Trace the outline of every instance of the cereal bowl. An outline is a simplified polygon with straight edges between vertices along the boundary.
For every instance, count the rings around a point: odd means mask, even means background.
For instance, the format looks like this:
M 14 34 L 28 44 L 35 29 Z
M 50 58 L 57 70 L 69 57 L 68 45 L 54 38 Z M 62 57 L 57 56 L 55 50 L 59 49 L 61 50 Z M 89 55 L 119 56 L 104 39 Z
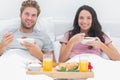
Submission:
M 36 39 L 30 38 L 17 38 L 17 41 L 20 43 L 29 42 L 34 44 L 35 40 Z
M 97 39 L 94 37 L 86 37 L 80 42 L 83 44 L 85 44 L 89 42 L 95 41 Z

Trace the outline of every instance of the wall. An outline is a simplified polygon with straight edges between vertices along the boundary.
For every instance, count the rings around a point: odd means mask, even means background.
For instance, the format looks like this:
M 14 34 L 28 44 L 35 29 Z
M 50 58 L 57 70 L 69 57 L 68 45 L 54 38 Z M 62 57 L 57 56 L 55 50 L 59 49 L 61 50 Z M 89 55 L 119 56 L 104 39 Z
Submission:
M 77 10 L 80 6 L 85 4 L 88 5 L 92 6 L 95 10 L 98 16 L 99 21 L 104 24 L 105 23 L 106 23 L 105 25 L 109 25 L 109 23 L 113 24 L 113 28 L 111 29 L 116 28 L 115 29 L 113 32 L 110 28 L 110 31 L 114 33 L 115 35 L 116 33 L 114 32 L 119 32 L 120 28 L 119 29 L 120 24 L 118 24 L 120 20 L 120 9 L 119 11 L 120 4 L 119 6 L 120 1 L 118 0 L 37 0 L 39 3 L 41 8 L 41 12 L 40 17 L 53 17 L 54 21 L 56 22 L 55 26 L 61 26 L 62 24 L 60 22 L 66 23 L 73 22 L 74 17 Z M 13 18 L 18 17 L 19 17 L 19 12 L 21 4 L 23 0 L 0 0 L 1 1 L 0 4 L 0 20 L 4 20 Z M 67 26 L 68 26 L 73 24 L 64 24 Z M 110 26 L 106 26 L 108 27 Z
M 41 7 L 41 16 L 51 16 L 55 18 L 53 19 L 58 19 L 58 20 L 60 19 L 73 20 L 75 13 L 79 6 L 84 5 L 82 4 L 87 4 L 93 7 L 96 11 L 98 15 L 100 21 L 120 21 L 120 13 L 119 6 L 120 8 L 119 1 L 120 0 L 37 0 L 39 3 Z M 19 16 L 19 10 L 21 3 L 24 0 L 0 0 L 1 1 L 0 4 L 0 20 L 12 18 Z
M 0 20 L 3 20 L 13 18 L 14 18 L 19 16 L 18 12 L 19 14 L 20 3 L 23 1 L 21 0 L 0 0 Z

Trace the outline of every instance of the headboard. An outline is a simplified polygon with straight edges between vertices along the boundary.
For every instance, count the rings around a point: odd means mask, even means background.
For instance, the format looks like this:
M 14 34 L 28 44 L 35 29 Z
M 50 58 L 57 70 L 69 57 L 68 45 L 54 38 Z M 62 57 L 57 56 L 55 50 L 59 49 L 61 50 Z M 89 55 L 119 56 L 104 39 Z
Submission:
M 64 33 L 73 28 L 72 25 L 73 25 L 73 21 L 71 20 L 56 20 L 51 17 L 41 17 L 43 18 L 39 18 L 37 24 L 38 25 L 36 25 L 39 30 L 43 30 L 46 31 L 47 34 L 51 37 L 53 41 L 55 40 L 59 40 L 64 34 Z M 101 22 L 102 27 L 104 32 L 106 32 L 110 34 L 110 36 L 119 37 L 120 37 L 120 23 L 118 22 Z M 6 20 L 2 21 L 4 20 L 0 20 L 0 28 L 1 26 L 0 32 L 6 29 L 18 26 L 20 24 L 20 20 L 19 18 L 15 18 L 15 19 Z
M 57 37 L 62 35 L 67 31 L 73 28 L 73 26 L 72 28 L 73 22 L 68 20 L 54 20 L 55 34 L 56 38 L 59 39 L 59 38 Z M 101 22 L 102 28 L 103 31 L 111 36 L 116 37 L 120 37 L 120 23 L 118 22 Z

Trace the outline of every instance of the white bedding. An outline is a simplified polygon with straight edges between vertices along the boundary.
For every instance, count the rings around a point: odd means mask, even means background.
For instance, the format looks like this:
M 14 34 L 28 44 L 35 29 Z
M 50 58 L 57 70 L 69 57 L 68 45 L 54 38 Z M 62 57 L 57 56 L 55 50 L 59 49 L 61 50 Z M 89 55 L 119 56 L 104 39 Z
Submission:
M 96 55 L 90 54 L 81 54 L 83 55 L 78 55 L 67 61 L 70 62 L 78 62 L 79 60 L 79 56 L 84 57 L 86 57 L 87 55 L 88 60 L 92 63 L 94 75 L 94 78 L 90 78 L 87 80 L 120 80 L 120 61 L 116 61 L 108 60 L 102 58 Z
M 18 49 L 12 49 L 14 50 L 10 50 L 6 52 L 1 56 L 0 57 L 0 80 L 44 80 L 42 79 L 47 80 L 53 80 L 53 79 L 45 75 L 26 75 L 26 66 L 28 62 L 35 61 L 35 62 L 38 61 L 36 58 L 31 56 L 30 54 Z M 120 75 L 119 77 L 120 71 L 120 61 L 113 61 L 104 59 L 96 55 L 88 54 L 84 54 L 84 55 L 82 54 L 81 56 L 87 56 L 88 60 L 92 63 L 93 66 L 94 78 L 87 79 L 90 80 L 120 80 Z M 67 62 L 78 62 L 79 60 L 79 55 L 78 55 L 74 57 Z
M 4 53 L 0 58 L 0 80 L 43 80 L 44 77 L 44 80 L 53 80 L 52 78 L 45 75 L 26 75 L 26 66 L 29 62 L 33 61 L 32 62 L 36 61 L 34 62 L 39 61 L 34 57 L 33 57 L 28 53 L 19 49 L 12 49 L 14 50 L 10 50 Z
M 25 70 L 26 72 L 26 64 L 30 61 L 39 61 L 27 53 L 17 50 L 11 50 L 9 51 L 2 55 L 4 56 L 0 56 L 0 80 L 43 80 L 43 78 L 45 78 L 44 80 L 51 80 L 53 79 L 44 75 L 35 75 L 37 76 L 26 75 Z M 89 54 L 89 59 L 92 63 L 93 67 L 93 69 L 95 76 L 94 78 L 91 78 L 91 80 L 120 80 L 119 74 L 120 70 L 120 61 L 112 61 L 103 59 L 98 56 Z M 41 27 L 42 25 L 45 31 L 50 37 L 53 42 L 54 42 L 55 51 L 55 55 L 57 62 L 59 57 L 60 46 L 61 46 L 57 40 L 61 39 L 66 31 L 70 30 L 72 27 L 71 28 L 72 23 L 71 21 L 63 20 L 52 20 L 52 18 L 51 17 L 42 19 L 41 18 L 37 25 L 40 26 L 36 28 L 39 30 L 39 27 L 41 31 L 42 27 Z M 118 50 L 120 53 L 120 42 L 119 31 L 118 26 L 119 28 L 120 23 L 115 23 L 109 22 L 111 23 L 103 23 L 103 30 L 110 33 L 110 36 L 112 40 L 114 45 Z M 11 28 L 18 27 L 20 23 L 19 19 L 16 18 L 16 19 L 7 20 L 3 21 L 1 19 L 0 24 L 0 32 L 3 32 L 4 34 L 4 30 L 9 30 L 9 26 Z M 69 60 L 70 61 L 78 61 L 78 56 L 76 56 Z M 112 27 L 115 26 L 116 28 Z M 40 21 L 41 23 L 39 23 Z M 1 35 L 0 37 L 2 37 Z

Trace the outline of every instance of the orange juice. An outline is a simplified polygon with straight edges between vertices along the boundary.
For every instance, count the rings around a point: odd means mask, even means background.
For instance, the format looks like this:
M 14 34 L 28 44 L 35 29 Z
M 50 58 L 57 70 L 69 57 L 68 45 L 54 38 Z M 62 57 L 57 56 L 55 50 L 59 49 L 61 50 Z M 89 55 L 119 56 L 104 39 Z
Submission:
M 52 59 L 44 59 L 43 62 L 43 71 L 47 72 L 51 72 L 52 70 L 52 65 L 53 67 L 52 63 L 53 65 Z
M 86 60 L 80 60 L 79 65 L 79 72 L 88 72 L 88 61 Z

